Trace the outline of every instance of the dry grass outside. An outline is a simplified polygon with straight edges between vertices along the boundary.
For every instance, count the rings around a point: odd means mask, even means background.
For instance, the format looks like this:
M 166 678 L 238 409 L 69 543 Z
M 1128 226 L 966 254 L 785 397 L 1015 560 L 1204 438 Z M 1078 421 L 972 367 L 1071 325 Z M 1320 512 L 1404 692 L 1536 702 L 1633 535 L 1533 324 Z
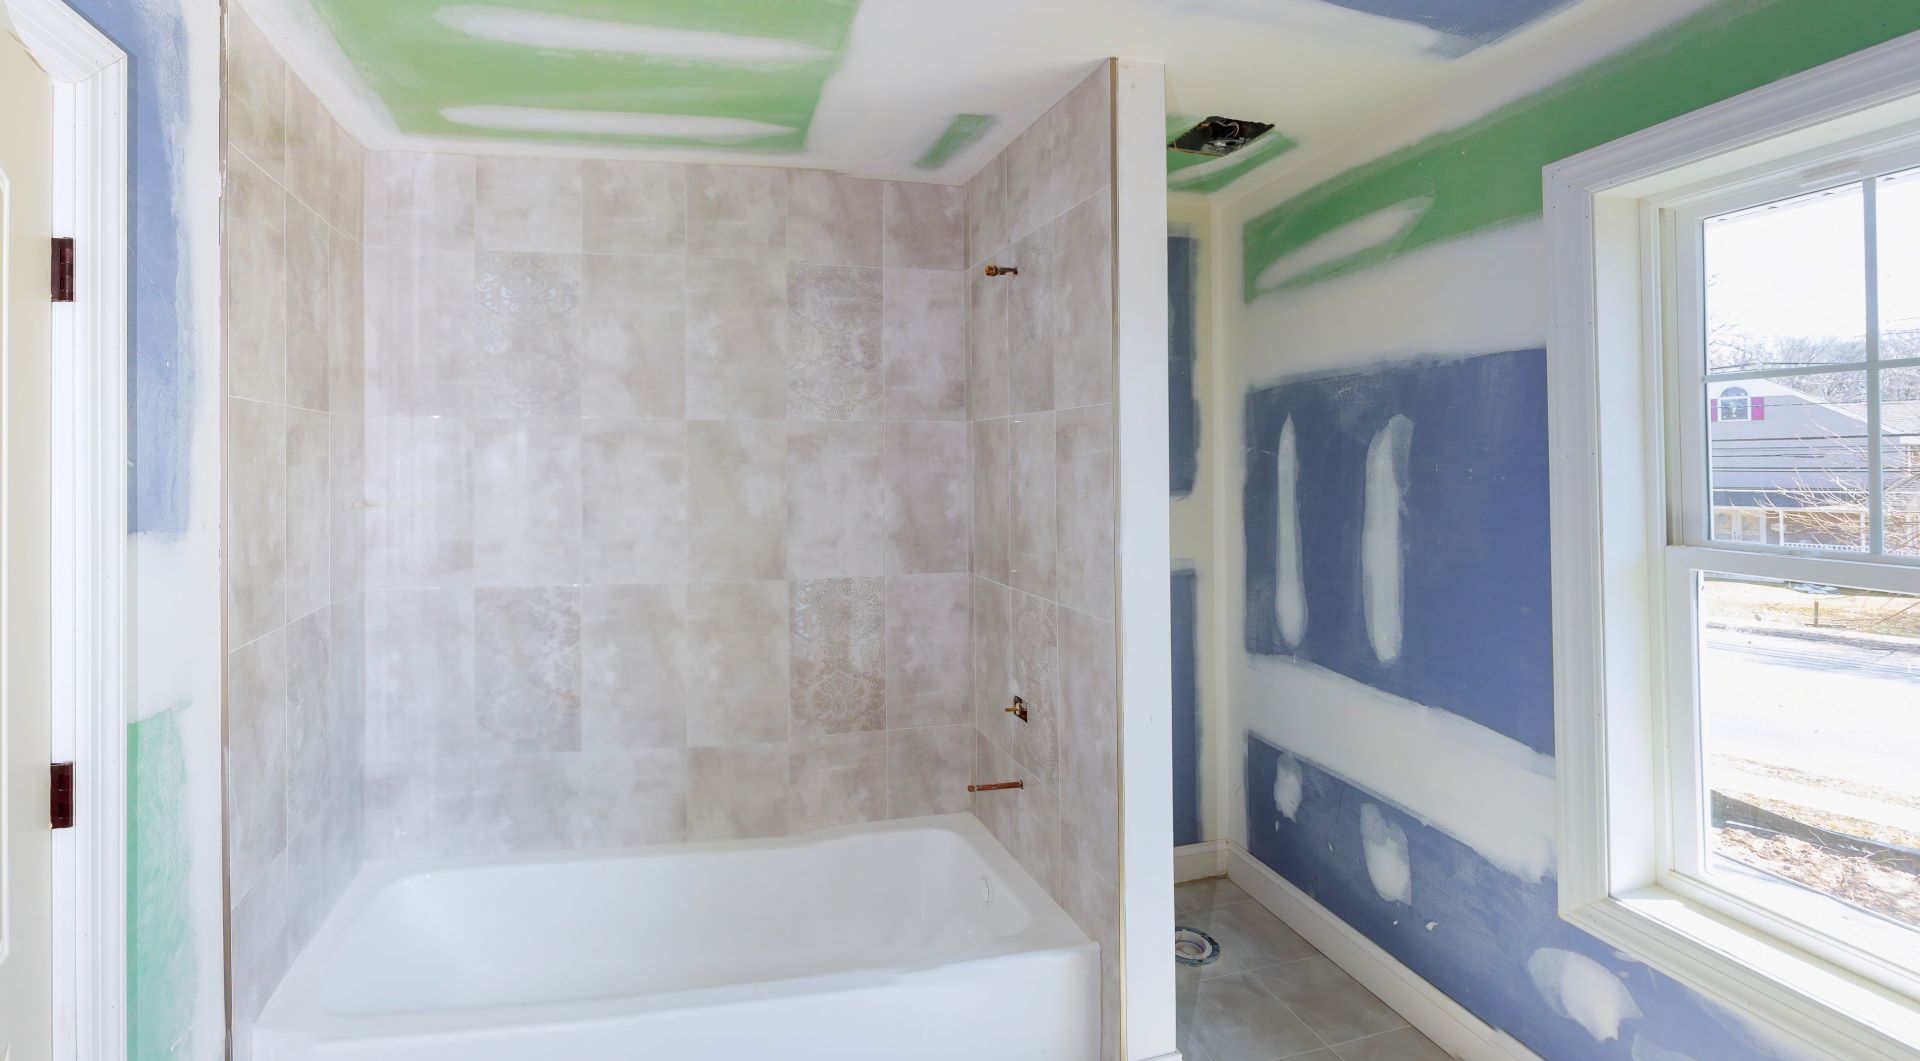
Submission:
M 1701 589 L 1701 613 L 1711 621 L 1737 624 L 1753 622 L 1832 629 L 1889 636 L 1920 637 L 1920 597 L 1844 590 L 1831 594 L 1810 594 L 1779 584 L 1707 579 Z
M 1920 928 L 1920 876 L 1875 862 L 1865 856 L 1829 850 L 1797 838 L 1756 833 L 1742 828 L 1713 829 L 1713 851 L 1750 867 L 1799 884 L 1911 927 Z

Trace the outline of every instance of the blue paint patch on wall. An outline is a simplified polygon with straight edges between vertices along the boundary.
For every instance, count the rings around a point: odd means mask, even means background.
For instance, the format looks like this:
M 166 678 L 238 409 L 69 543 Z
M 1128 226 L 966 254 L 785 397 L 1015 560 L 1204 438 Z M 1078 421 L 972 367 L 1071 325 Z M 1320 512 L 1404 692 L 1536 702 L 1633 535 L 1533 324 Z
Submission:
M 1612 948 L 1558 919 L 1554 881 L 1527 882 L 1498 868 L 1459 842 L 1326 771 L 1248 733 L 1245 769 L 1249 852 L 1486 1023 L 1511 1034 L 1542 1057 L 1562 1061 L 1632 1061 L 1677 1055 L 1707 1061 L 1788 1058 L 1725 1010 L 1647 966 L 1618 956 Z M 1632 999 L 1614 1038 L 1600 1039 L 1547 997 L 1528 967 L 1542 949 L 1571 953 L 1599 965 Z M 1386 824 L 1404 833 L 1412 883 L 1407 902 L 1383 900 L 1370 878 L 1361 837 L 1362 807 L 1374 806 Z M 1299 801 L 1291 820 L 1279 811 L 1275 784 L 1284 771 L 1289 795 L 1297 778 Z
M 1246 555 L 1245 644 L 1250 652 L 1299 658 L 1419 703 L 1452 711 L 1549 754 L 1553 748 L 1545 354 L 1536 349 L 1454 360 L 1401 363 L 1362 373 L 1294 379 L 1250 391 L 1246 406 L 1246 480 L 1243 490 Z M 1360 570 L 1368 446 L 1389 420 L 1399 415 L 1412 421 L 1401 523 L 1403 641 L 1398 655 L 1382 663 L 1369 639 Z M 1300 643 L 1291 649 L 1282 637 L 1276 609 L 1278 523 L 1277 452 L 1280 432 L 1292 420 L 1299 464 L 1297 490 L 1306 620 Z
M 1198 573 L 1192 569 L 1175 569 L 1171 577 L 1172 676 L 1172 745 L 1174 844 L 1179 846 L 1203 841 L 1200 802 L 1200 744 L 1197 603 Z
M 1470 42 L 1469 46 L 1489 43 L 1566 4 L 1569 0 L 1325 0 L 1330 3 L 1353 10 L 1415 24 Z
M 1197 475 L 1200 440 L 1200 409 L 1194 385 L 1197 355 L 1196 284 L 1198 241 L 1194 237 L 1175 234 L 1168 237 L 1169 329 L 1169 408 L 1171 495 L 1176 499 L 1191 495 Z
M 174 6 L 135 0 L 72 0 L 74 7 L 128 55 L 131 99 L 130 216 L 130 258 L 129 531 L 174 536 L 187 531 L 197 371 L 188 246 L 190 235 L 179 204 L 185 181 L 189 111 L 188 46 L 184 22 Z

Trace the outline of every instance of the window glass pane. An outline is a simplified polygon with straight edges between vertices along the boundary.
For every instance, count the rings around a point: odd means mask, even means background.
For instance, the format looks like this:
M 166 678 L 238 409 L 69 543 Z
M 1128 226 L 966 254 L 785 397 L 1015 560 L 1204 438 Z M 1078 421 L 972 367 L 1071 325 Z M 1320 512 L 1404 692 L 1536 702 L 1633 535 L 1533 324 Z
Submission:
M 1885 549 L 1888 553 L 1920 557 L 1920 369 L 1884 370 L 1880 375 L 1883 459 Z
M 1863 551 L 1869 546 L 1867 479 L 1869 464 L 1866 427 L 1867 375 L 1862 371 L 1707 383 L 1706 392 L 1714 540 Z
M 1877 189 L 1877 251 L 1880 273 L 1881 356 L 1886 359 L 1920 357 L 1920 169 L 1881 178 Z
M 1708 874 L 1754 875 L 1788 881 L 1908 926 L 1920 926 L 1920 711 L 1920 597 L 1711 574 L 1700 583 L 1703 774 L 1710 797 L 1706 838 Z
M 1706 340 L 1708 371 L 1773 369 L 1864 361 L 1866 324 L 1864 220 L 1861 185 L 1856 184 L 1708 220 L 1704 227 Z

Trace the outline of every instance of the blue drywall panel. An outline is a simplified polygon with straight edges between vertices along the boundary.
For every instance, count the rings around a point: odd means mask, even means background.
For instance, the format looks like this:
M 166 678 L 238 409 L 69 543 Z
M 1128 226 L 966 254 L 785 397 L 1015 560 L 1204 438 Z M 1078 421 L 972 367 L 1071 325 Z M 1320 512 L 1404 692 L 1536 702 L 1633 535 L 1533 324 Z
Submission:
M 1246 479 L 1243 489 L 1246 558 L 1244 645 L 1253 653 L 1296 657 L 1413 701 L 1459 714 L 1546 753 L 1553 748 L 1545 353 L 1535 349 L 1448 360 L 1402 362 L 1363 372 L 1292 379 L 1252 390 L 1246 399 Z M 1403 640 L 1398 655 L 1383 662 L 1369 640 L 1362 582 L 1361 546 L 1368 450 L 1376 435 L 1396 416 L 1411 420 L 1400 541 Z M 1276 469 L 1279 436 L 1289 419 L 1293 424 L 1299 468 L 1296 490 L 1306 614 L 1302 643 L 1291 647 L 1283 640 L 1276 613 L 1278 509 Z

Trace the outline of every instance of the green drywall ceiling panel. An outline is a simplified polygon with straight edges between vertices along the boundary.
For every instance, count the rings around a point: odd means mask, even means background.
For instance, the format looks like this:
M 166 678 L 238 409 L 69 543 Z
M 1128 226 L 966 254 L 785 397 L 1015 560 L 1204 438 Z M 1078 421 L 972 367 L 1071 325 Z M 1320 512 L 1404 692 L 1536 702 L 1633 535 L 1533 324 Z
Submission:
M 924 170 L 936 170 L 942 167 L 962 150 L 978 141 L 997 120 L 994 115 L 961 114 L 955 116 L 940 136 L 915 163 L 915 167 Z
M 744 119 L 789 127 L 792 131 L 724 145 L 749 152 L 790 153 L 801 150 L 824 85 L 843 57 L 859 0 L 514 0 L 514 10 L 672 29 L 794 41 L 823 50 L 821 58 L 774 64 L 745 64 L 522 46 L 468 36 L 435 20 L 434 12 L 461 0 L 315 0 L 316 8 L 347 55 L 404 132 L 428 135 L 715 146 L 703 138 L 482 128 L 448 121 L 439 112 L 454 106 L 501 106 Z
M 1552 162 L 1920 28 L 1920 0 L 1723 0 L 1542 92 L 1330 179 L 1256 217 L 1243 227 L 1244 295 L 1250 301 L 1262 293 L 1258 278 L 1275 261 L 1348 224 L 1402 204 L 1425 203 L 1424 212 L 1388 240 L 1277 283 L 1270 290 L 1292 289 L 1363 269 L 1416 249 L 1537 216 L 1542 212 L 1542 168 Z
M 128 726 L 128 925 L 128 1056 L 131 1061 L 155 1061 L 190 1057 L 197 964 L 188 891 L 192 853 L 186 800 L 190 789 L 179 722 L 185 706 L 177 706 Z

